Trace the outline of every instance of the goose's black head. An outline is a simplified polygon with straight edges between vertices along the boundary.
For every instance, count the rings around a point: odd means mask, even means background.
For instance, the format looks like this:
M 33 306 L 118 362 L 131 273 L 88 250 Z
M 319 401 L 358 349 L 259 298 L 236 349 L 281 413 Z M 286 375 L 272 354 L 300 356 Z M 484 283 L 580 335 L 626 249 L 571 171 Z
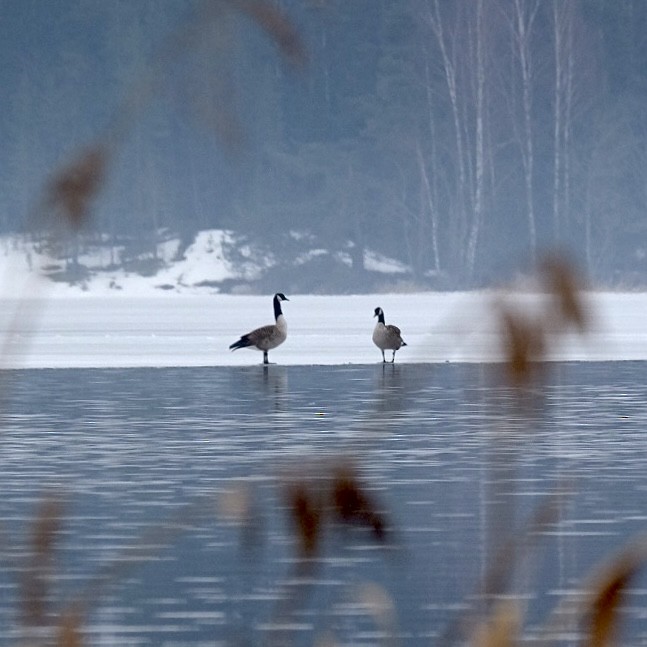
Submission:
M 280 306 L 281 301 L 288 301 L 287 297 L 282 293 L 277 293 L 274 296 L 273 301 L 275 320 L 282 314 L 281 304 Z
M 383 323 L 385 323 L 384 315 L 383 311 L 381 307 L 377 307 L 374 311 L 374 317 L 378 317 L 378 322 Z

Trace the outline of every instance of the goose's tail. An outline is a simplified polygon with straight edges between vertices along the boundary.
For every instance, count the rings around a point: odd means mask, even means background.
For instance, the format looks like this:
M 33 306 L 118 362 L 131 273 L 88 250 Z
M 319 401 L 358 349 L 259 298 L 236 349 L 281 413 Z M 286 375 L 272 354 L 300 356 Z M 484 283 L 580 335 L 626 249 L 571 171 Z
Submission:
M 247 347 L 253 345 L 250 340 L 248 335 L 244 335 L 236 342 L 230 345 L 228 349 L 234 350 Z

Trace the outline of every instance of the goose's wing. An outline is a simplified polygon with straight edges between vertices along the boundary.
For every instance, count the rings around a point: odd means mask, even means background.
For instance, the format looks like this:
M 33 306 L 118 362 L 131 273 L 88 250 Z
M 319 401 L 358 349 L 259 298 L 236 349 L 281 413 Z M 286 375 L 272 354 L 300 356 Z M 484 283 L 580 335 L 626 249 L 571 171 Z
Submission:
M 258 343 L 264 340 L 269 339 L 276 334 L 276 325 L 269 324 L 264 326 L 263 326 L 256 329 L 247 334 L 246 337 L 253 343 Z
M 397 326 L 393 325 L 387 325 L 386 328 L 391 335 L 395 335 L 399 337 L 401 336 L 401 331 Z

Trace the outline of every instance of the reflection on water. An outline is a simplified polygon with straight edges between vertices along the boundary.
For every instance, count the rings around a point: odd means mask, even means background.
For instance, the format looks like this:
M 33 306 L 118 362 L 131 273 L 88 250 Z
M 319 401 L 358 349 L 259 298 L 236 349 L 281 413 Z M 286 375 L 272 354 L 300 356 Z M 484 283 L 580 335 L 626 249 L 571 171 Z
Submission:
M 424 645 L 446 633 L 465 608 L 487 604 L 487 597 L 513 590 L 528 602 L 528 631 L 534 630 L 563 593 L 574 590 L 591 567 L 647 526 L 645 446 L 647 387 L 641 377 L 646 367 L 639 363 L 558 365 L 552 368 L 544 388 L 522 404 L 487 366 L 399 364 L 374 366 L 68 370 L 12 371 L 2 433 L 1 510 L 0 634 L 19 639 L 32 522 L 44 497 L 58 492 L 65 508 L 54 559 L 46 568 L 52 582 L 46 607 L 52 613 L 81 594 L 106 565 L 117 563 L 122 567 L 91 592 L 90 643 L 107 645 L 212 644 L 216 641 L 310 645 L 328 635 L 345 644 L 375 644 L 384 632 L 397 634 L 403 644 Z M 298 560 L 298 543 L 284 497 L 288 479 L 304 479 L 319 493 L 329 486 L 330 469 L 352 458 L 366 491 L 385 513 L 392 527 L 388 541 L 377 541 L 367 526 L 330 524 L 322 528 L 318 553 L 309 561 Z M 562 487 L 570 491 L 555 517 L 535 530 L 539 550 L 528 551 L 523 569 L 487 580 L 488 569 L 505 550 L 507 538 Z M 638 580 L 623 616 L 634 643 L 647 642 L 646 591 Z

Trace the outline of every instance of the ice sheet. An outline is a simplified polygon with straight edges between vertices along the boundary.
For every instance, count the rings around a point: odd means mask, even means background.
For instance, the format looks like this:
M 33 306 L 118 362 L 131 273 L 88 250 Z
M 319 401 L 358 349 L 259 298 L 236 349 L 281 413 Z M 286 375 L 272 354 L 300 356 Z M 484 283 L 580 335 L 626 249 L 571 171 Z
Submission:
M 236 366 L 261 364 L 262 353 L 247 349 L 232 352 L 227 347 L 242 334 L 273 321 L 272 295 L 260 296 L 206 295 L 200 296 L 171 294 L 154 297 L 135 294 L 89 295 L 42 291 L 39 299 L 3 299 L 0 315 L 0 331 L 3 341 L 1 360 L 3 368 L 167 366 Z M 399 326 L 408 345 L 396 353 L 396 363 L 427 362 L 477 362 L 501 360 L 500 325 L 494 309 L 495 294 L 488 292 L 329 296 L 289 295 L 290 301 L 283 304 L 288 326 L 288 340 L 270 353 L 270 361 L 283 365 L 381 363 L 381 352 L 372 344 L 373 312 L 378 305 L 384 309 L 387 322 Z M 592 325 L 586 335 L 567 334 L 550 340 L 549 360 L 647 360 L 647 294 L 586 293 Z M 539 312 L 546 297 L 541 295 L 515 296 L 518 305 L 525 313 Z

